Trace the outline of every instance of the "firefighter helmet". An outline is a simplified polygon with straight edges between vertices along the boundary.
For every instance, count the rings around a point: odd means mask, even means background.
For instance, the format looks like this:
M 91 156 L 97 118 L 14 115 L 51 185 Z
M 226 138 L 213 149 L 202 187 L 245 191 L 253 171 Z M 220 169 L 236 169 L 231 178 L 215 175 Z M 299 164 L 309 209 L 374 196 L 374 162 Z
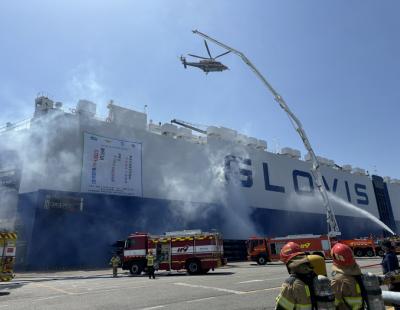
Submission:
M 297 243 L 291 242 L 289 242 L 283 246 L 280 252 L 280 260 L 286 264 L 293 258 L 299 255 L 304 254 L 300 247 Z
M 355 264 L 355 261 L 352 249 L 348 246 L 339 242 L 332 247 L 331 251 L 331 255 L 333 259 L 333 263 L 338 266 L 344 267 L 346 266 L 350 266 Z
M 319 255 L 307 255 L 307 258 L 310 264 L 313 268 L 313 271 L 318 275 L 322 275 L 326 277 L 327 275 L 326 265 L 325 262 L 324 257 L 323 257 Z

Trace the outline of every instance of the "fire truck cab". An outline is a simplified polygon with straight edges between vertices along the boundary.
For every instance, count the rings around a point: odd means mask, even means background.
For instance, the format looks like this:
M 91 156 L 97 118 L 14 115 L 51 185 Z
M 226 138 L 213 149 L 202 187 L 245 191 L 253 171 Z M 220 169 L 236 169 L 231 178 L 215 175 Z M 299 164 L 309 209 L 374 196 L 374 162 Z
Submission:
M 169 271 L 186 269 L 189 274 L 205 274 L 211 269 L 217 268 L 226 264 L 226 259 L 223 258 L 223 240 L 221 235 L 217 232 L 203 232 L 200 230 L 183 230 L 185 231 L 168 232 L 161 236 L 138 232 L 130 235 L 126 240 L 123 252 L 122 263 L 122 269 L 128 270 L 133 274 L 139 275 L 146 269 L 146 256 L 150 249 L 155 257 L 156 269 Z
M 281 248 L 287 243 L 291 241 L 299 244 L 300 246 L 306 254 L 314 254 L 319 255 L 325 258 L 330 258 L 330 240 L 328 236 L 324 235 L 313 235 L 291 235 L 284 237 L 266 238 L 252 237 L 248 239 L 247 244 L 248 260 L 255 261 L 260 265 L 265 265 L 267 262 L 278 261 L 279 259 Z
M 14 276 L 13 271 L 15 261 L 16 249 L 16 244 L 17 234 L 14 232 L 10 232 L 4 231 L 0 233 L 0 282 L 8 281 L 12 280 Z

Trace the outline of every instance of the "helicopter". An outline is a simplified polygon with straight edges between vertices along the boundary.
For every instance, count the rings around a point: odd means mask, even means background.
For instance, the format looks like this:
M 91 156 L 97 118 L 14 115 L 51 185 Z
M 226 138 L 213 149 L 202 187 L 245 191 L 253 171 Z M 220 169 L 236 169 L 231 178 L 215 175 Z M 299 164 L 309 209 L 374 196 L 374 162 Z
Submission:
M 207 74 L 209 73 L 207 72 L 221 72 L 225 70 L 230 69 L 228 67 L 222 64 L 222 63 L 215 60 L 216 59 L 229 53 L 231 52 L 229 51 L 225 52 L 215 57 L 212 57 L 206 40 L 204 40 L 204 41 L 209 57 L 204 57 L 191 54 L 187 54 L 193 57 L 203 59 L 198 62 L 187 62 L 185 57 L 181 56 L 180 59 L 185 69 L 189 66 L 196 67 L 202 70 Z

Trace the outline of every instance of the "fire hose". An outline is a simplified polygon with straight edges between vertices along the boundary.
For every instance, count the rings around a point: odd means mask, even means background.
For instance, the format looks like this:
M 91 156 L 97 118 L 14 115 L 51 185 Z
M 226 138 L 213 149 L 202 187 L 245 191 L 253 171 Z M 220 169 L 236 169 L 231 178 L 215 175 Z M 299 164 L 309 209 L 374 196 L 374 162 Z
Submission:
M 382 293 L 382 297 L 385 303 L 385 304 L 389 304 L 400 305 L 400 292 L 387 291 L 383 290 Z

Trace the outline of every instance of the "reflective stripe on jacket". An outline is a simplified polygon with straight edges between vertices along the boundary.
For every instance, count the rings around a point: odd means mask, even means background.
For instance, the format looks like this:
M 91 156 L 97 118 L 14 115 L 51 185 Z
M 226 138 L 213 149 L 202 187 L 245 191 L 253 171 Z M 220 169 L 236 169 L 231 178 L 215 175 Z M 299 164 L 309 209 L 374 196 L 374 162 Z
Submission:
M 298 279 L 296 279 L 291 283 L 287 281 L 283 283 L 282 288 L 280 293 L 276 299 L 276 305 L 275 310 L 311 310 L 312 308 L 310 293 L 310 289 L 305 283 Z
M 147 266 L 154 266 L 154 256 L 149 254 L 149 255 L 146 256 L 147 262 Z
M 120 263 L 120 258 L 118 257 L 112 257 L 110 261 L 110 264 L 114 267 L 118 267 Z
M 335 265 L 332 267 L 333 271 L 331 284 L 333 290 L 335 294 L 335 301 L 336 309 L 341 310 L 349 310 L 347 309 L 356 310 L 363 309 L 363 301 L 361 289 L 355 277 L 357 273 L 361 273 L 358 266 L 353 268 L 355 269 L 350 271 L 343 268 L 339 268 Z

